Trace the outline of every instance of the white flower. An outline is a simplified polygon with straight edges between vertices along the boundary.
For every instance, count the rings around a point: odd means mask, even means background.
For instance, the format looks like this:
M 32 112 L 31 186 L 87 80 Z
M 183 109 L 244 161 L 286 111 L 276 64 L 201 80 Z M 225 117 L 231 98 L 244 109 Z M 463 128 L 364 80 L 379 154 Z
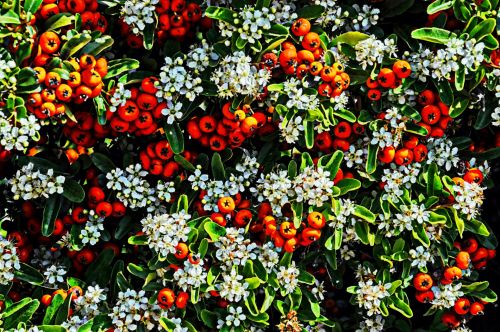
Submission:
M 18 257 L 16 248 L 13 243 L 3 238 L 0 234 L 0 285 L 8 285 L 14 278 L 14 272 L 20 269 L 20 262 Z
M 379 282 L 377 284 L 373 279 L 369 278 L 368 280 L 360 280 L 358 283 L 358 287 L 356 291 L 356 300 L 360 308 L 363 308 L 368 316 L 378 315 L 382 313 L 380 307 L 382 300 L 390 295 L 389 291 L 388 291 L 391 287 L 391 283 L 383 284 Z
M 439 166 L 444 167 L 448 172 L 452 167 L 456 167 L 459 161 L 458 154 L 458 147 L 453 147 L 453 143 L 449 139 L 445 138 L 436 138 L 438 139 L 430 138 L 427 146 L 428 150 L 427 163 L 429 164 L 435 162 Z
M 276 18 L 270 11 L 270 9 L 265 7 L 261 9 L 257 9 L 252 6 L 245 6 L 240 13 L 240 16 L 242 21 L 240 31 L 240 36 L 243 40 L 247 40 L 249 43 L 253 44 L 262 38 L 262 34 L 265 30 L 269 30 L 271 27 L 271 22 Z
M 163 257 L 167 257 L 168 254 L 174 254 L 176 251 L 176 246 L 181 242 L 187 242 L 190 228 L 187 224 L 191 216 L 183 211 L 182 212 L 171 214 L 162 214 L 153 216 L 150 214 L 145 218 L 141 220 L 142 230 L 147 237 L 148 246 Z
M 36 199 L 41 197 L 48 198 L 52 195 L 57 194 L 62 194 L 64 190 L 63 187 L 65 180 L 65 176 L 53 176 L 54 170 L 50 169 L 45 172 L 38 170 L 34 170 L 34 163 L 29 163 L 16 172 L 15 176 L 8 181 L 8 183 L 11 187 L 11 191 L 14 195 L 12 199 L 17 200 L 21 199 L 26 200 Z
M 39 135 L 39 131 L 41 127 L 37 119 L 33 114 L 22 118 L 18 118 L 16 122 L 14 122 L 14 117 L 7 118 L 7 117 L 4 113 L 0 111 L 0 145 L 7 151 L 15 150 L 20 151 L 25 151 L 29 145 L 30 141 L 36 140 Z
M 286 121 L 282 121 L 280 124 L 280 129 L 281 135 L 287 143 L 291 143 L 289 144 L 295 143 L 299 140 L 300 134 L 304 131 L 303 120 L 300 116 L 296 116 L 295 119 L 285 122 Z
M 99 306 L 104 303 L 107 298 L 105 292 L 106 290 L 97 285 L 94 286 L 88 286 L 83 295 L 79 297 L 74 301 L 76 310 L 80 315 L 88 317 L 94 317 L 100 314 Z
M 267 84 L 270 78 L 270 74 L 268 70 L 259 68 L 252 64 L 252 59 L 242 51 L 238 51 L 223 58 L 219 64 L 219 65 L 212 74 L 211 79 L 217 87 L 219 97 L 224 98 L 229 98 L 239 95 L 243 95 L 255 97 L 259 95 Z
M 157 210 L 160 203 L 166 201 L 170 201 L 171 195 L 175 190 L 173 182 L 164 183 L 159 180 L 156 187 L 152 187 L 146 179 L 148 172 L 142 169 L 141 164 L 131 164 L 124 170 L 117 168 L 106 174 L 107 184 L 107 188 L 115 191 L 117 199 L 125 205 L 133 210 L 140 208 L 147 208 L 147 212 L 151 212 Z
M 439 308 L 448 308 L 452 307 L 457 299 L 465 294 L 461 291 L 462 283 L 456 284 L 449 284 L 445 285 L 441 284 L 438 286 L 432 286 L 432 290 L 434 294 L 434 298 L 430 303 Z
M 209 179 L 209 177 L 207 174 L 203 174 L 201 170 L 201 166 L 197 164 L 197 167 L 193 174 L 191 174 L 188 178 L 188 180 L 191 184 L 192 189 L 196 191 L 206 189 L 206 183 Z
M 134 331 L 138 329 L 140 324 L 147 330 L 159 330 L 161 326 L 157 322 L 159 319 L 161 314 L 161 310 L 157 304 L 150 304 L 144 290 L 137 291 L 129 289 L 124 292 L 119 292 L 117 302 L 113 307 L 112 312 L 108 315 L 112 320 L 113 325 L 116 332 L 123 332 Z
M 65 266 L 59 266 L 53 265 L 49 267 L 48 267 L 46 271 L 42 274 L 44 274 L 47 285 L 51 286 L 52 287 L 57 287 L 57 285 L 64 282 L 64 276 L 66 275 L 67 271 L 67 267 Z
M 236 308 L 232 306 L 228 308 L 229 313 L 226 317 L 226 325 L 229 326 L 236 326 L 234 327 L 240 326 L 242 322 L 246 320 L 246 315 L 243 314 L 243 310 L 242 307 L 236 307 Z
M 296 6 L 293 2 L 296 0 L 273 0 L 270 6 L 273 9 L 275 18 L 274 22 L 282 24 L 291 22 L 298 18 L 298 16 L 296 13 Z
M 183 59 L 179 57 L 174 59 L 166 56 L 165 60 L 165 64 L 161 69 L 159 77 L 159 81 L 155 84 L 158 89 L 156 95 L 160 100 L 164 100 L 172 102 L 182 96 L 186 97 L 190 101 L 194 101 L 195 98 L 203 92 L 202 82 L 200 77 L 196 73 L 191 73 L 191 69 L 185 63 Z
M 371 27 L 377 25 L 379 18 L 380 10 L 364 4 L 362 8 L 357 4 L 355 4 L 351 7 L 358 12 L 356 17 L 353 18 L 350 22 L 350 30 L 359 31 L 366 31 Z
M 207 273 L 204 268 L 202 260 L 197 264 L 192 264 L 189 260 L 185 260 L 183 267 L 179 268 L 174 274 L 174 279 L 177 283 L 177 285 L 185 291 L 189 288 L 197 288 L 206 282 Z
M 281 288 L 282 286 L 286 294 L 292 294 L 295 289 L 298 285 L 298 277 L 300 273 L 299 269 L 295 267 L 295 263 L 293 260 L 290 267 L 280 266 L 277 274 L 278 283 L 279 281 Z
M 116 87 L 114 91 L 112 96 L 109 98 L 110 104 L 109 110 L 114 113 L 120 106 L 124 106 L 125 105 L 127 100 L 131 98 L 131 91 L 125 88 L 125 86 L 123 83 L 119 82 Z
M 475 217 L 479 215 L 480 209 L 483 203 L 484 195 L 484 188 L 478 184 L 474 182 L 470 183 L 465 181 L 462 186 L 456 185 L 452 188 L 455 192 L 455 203 L 453 206 L 457 211 L 463 215 L 465 215 L 468 220 L 474 219 Z
M 379 332 L 384 331 L 384 327 L 385 321 L 382 315 L 377 315 L 373 318 L 366 318 L 361 321 L 359 328 L 354 332 Z
M 308 88 L 307 82 L 303 82 L 293 77 L 284 82 L 284 87 L 283 91 L 287 94 L 288 99 L 287 100 L 286 107 L 289 109 L 295 109 L 307 111 L 314 110 L 319 108 L 319 100 L 316 95 L 310 94 L 305 94 L 305 88 Z M 279 97 L 279 93 L 272 97 L 275 101 Z
M 279 262 L 280 257 L 277 251 L 277 249 L 272 242 L 267 242 L 261 247 L 259 249 L 258 261 L 260 261 L 268 273 L 272 272 Z
M 296 193 L 296 197 L 297 202 L 305 202 L 311 206 L 322 207 L 324 203 L 332 199 L 334 182 L 330 178 L 330 172 L 320 167 L 316 168 L 310 167 L 306 167 L 294 180 L 293 186 Z
M 428 262 L 432 264 L 433 262 L 434 264 L 434 257 L 433 257 L 428 249 L 422 246 L 419 246 L 414 249 L 410 249 L 409 253 L 411 260 L 411 267 L 415 266 L 420 269 L 422 269 L 426 267 Z
M 439 79 L 449 79 L 453 73 L 459 70 L 461 64 L 465 70 L 466 74 L 471 71 L 475 71 L 480 64 L 484 61 L 484 56 L 483 52 L 485 48 L 484 43 L 473 40 L 464 40 L 456 38 L 450 38 L 446 45 L 446 49 L 439 49 L 435 52 L 421 46 L 418 51 L 410 55 L 409 59 L 412 69 L 412 75 L 425 83 L 428 77 Z
M 370 37 L 357 43 L 355 46 L 356 54 L 356 59 L 361 65 L 364 70 L 369 66 L 372 67 L 377 64 L 382 62 L 385 57 L 394 56 L 395 58 L 396 54 L 397 48 L 393 39 L 386 38 L 383 42 L 376 39 L 376 37 L 371 35 Z
M 242 300 L 246 300 L 249 295 L 248 287 L 248 283 L 243 281 L 243 276 L 237 273 L 236 269 L 231 269 L 230 274 L 223 274 L 223 282 L 217 285 L 219 292 L 221 297 L 229 301 L 234 302 L 238 302 Z
M 321 24 L 323 26 L 329 26 L 333 32 L 337 30 L 337 29 L 341 29 L 346 23 L 349 14 L 347 11 L 343 11 L 341 6 L 337 2 L 337 0 L 314 0 L 314 4 L 322 6 L 325 10 L 321 16 L 317 19 L 317 23 Z
M 155 23 L 155 14 L 156 6 L 161 0 L 126 0 L 123 4 L 123 6 L 121 10 L 121 14 L 125 22 L 132 27 L 132 32 L 137 35 L 138 34 L 142 34 L 146 26 L 146 25 Z
M 87 244 L 94 245 L 98 242 L 101 236 L 101 232 L 104 231 L 103 219 L 102 218 L 98 218 L 98 219 L 94 221 L 88 220 L 85 226 L 80 232 L 79 236 L 82 242 L 82 244 L 87 245 Z
M 217 246 L 216 256 L 219 262 L 223 264 L 221 267 L 226 270 L 233 269 L 233 266 L 244 266 L 248 260 L 255 260 L 257 257 L 256 253 L 257 245 L 249 239 L 244 239 L 245 229 L 241 228 L 227 227 L 225 236 L 221 236 L 215 243 L 216 248 Z
M 161 112 L 164 116 L 167 116 L 167 123 L 169 124 L 173 124 L 175 120 L 176 121 L 181 119 L 183 115 L 182 111 L 181 110 L 183 106 L 182 103 L 177 103 L 175 104 L 163 109 Z
M 293 183 L 288 177 L 287 171 L 280 171 L 276 173 L 272 172 L 265 175 L 261 173 L 261 177 L 258 179 L 255 187 L 250 188 L 250 191 L 256 196 L 258 201 L 261 202 L 268 201 L 271 205 L 274 214 L 281 217 L 281 207 L 285 204 L 289 202 L 289 197 L 293 197 Z

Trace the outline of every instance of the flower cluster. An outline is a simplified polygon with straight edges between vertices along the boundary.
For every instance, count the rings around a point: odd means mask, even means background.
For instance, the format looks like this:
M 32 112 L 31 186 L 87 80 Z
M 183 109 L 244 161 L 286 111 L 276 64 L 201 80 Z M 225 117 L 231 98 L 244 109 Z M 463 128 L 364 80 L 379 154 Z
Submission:
M 145 29 L 147 25 L 153 24 L 155 20 L 155 15 L 156 5 L 160 3 L 160 0 L 148 0 L 144 1 L 130 0 L 126 0 L 123 5 L 121 12 L 124 22 L 133 27 L 132 30 L 134 34 L 140 34 Z
M 16 253 L 16 249 L 13 243 L 7 240 L 0 236 L 0 284 L 5 285 L 9 284 L 14 278 L 14 272 L 20 269 L 19 259 Z
M 190 231 L 190 227 L 187 224 L 191 216 L 183 212 L 180 213 L 154 215 L 149 215 L 141 221 L 142 226 L 142 230 L 147 237 L 148 246 L 157 253 L 165 257 L 169 254 L 175 253 L 176 247 L 181 241 L 186 242 Z
M 66 178 L 62 175 L 54 176 L 54 169 L 49 169 L 45 172 L 35 169 L 35 165 L 33 163 L 29 163 L 16 172 L 15 176 L 8 181 L 10 188 L 14 200 L 20 200 L 18 199 L 28 200 L 42 198 L 48 198 L 52 195 L 57 194 L 61 194 L 65 191 L 63 187 Z
M 225 99 L 226 98 L 244 95 L 255 97 L 262 92 L 263 87 L 266 86 L 270 78 L 270 74 L 267 70 L 258 68 L 251 63 L 251 58 L 240 51 L 222 58 L 217 68 L 212 74 L 211 79 L 216 86 L 217 86 L 218 96 Z
M 6 118 L 4 113 L 0 112 L 0 143 L 7 151 L 13 150 L 24 151 L 29 146 L 30 142 L 36 140 L 39 136 L 39 131 L 41 127 L 38 120 L 34 115 L 30 115 L 24 118 L 17 119 L 17 122 L 13 125 L 12 121 Z

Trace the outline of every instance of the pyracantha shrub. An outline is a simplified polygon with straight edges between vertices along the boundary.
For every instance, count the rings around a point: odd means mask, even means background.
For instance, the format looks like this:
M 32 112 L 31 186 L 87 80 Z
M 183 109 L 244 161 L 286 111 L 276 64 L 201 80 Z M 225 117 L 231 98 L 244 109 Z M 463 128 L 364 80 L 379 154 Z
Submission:
M 483 271 L 495 265 L 497 239 L 486 222 L 499 222 L 482 208 L 489 188 L 494 185 L 494 160 L 500 157 L 500 97 L 499 0 L 214 0 L 3 0 L 0 11 L 0 331 L 95 332 L 160 331 L 357 331 L 471 331 L 483 313 L 491 314 L 497 298 Z

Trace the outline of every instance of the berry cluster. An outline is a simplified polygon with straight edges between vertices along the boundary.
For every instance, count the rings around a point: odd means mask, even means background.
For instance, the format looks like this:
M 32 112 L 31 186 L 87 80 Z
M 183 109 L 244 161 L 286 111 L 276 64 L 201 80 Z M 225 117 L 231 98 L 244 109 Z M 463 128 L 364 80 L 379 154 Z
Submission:
M 157 298 L 157 302 L 159 306 L 163 309 L 169 309 L 174 306 L 179 309 L 185 309 L 188 303 L 189 297 L 189 293 L 183 291 L 179 291 L 177 295 L 175 293 L 172 289 L 168 288 L 162 288 L 158 293 Z M 185 249 L 187 252 L 187 246 L 182 242 L 183 247 L 182 251 L 185 245 Z M 178 255 L 176 253 L 176 258 Z
M 157 40 L 160 45 L 164 44 L 167 40 L 172 39 L 181 41 L 187 38 L 192 38 L 196 32 L 196 28 L 198 24 L 205 29 L 209 29 L 212 25 L 211 19 L 202 16 L 203 12 L 199 5 L 194 2 L 188 2 L 185 0 L 161 0 L 155 8 L 158 16 L 158 24 L 155 32 Z M 121 19 L 120 24 L 120 32 L 126 39 L 129 46 L 133 48 L 139 48 L 143 47 L 143 36 L 133 33 L 131 26 Z
M 381 99 L 384 89 L 396 89 L 402 84 L 402 80 L 409 77 L 411 73 L 411 66 L 407 61 L 403 60 L 398 60 L 393 64 L 392 68 L 381 68 L 375 78 L 369 77 L 366 81 L 366 85 L 368 89 L 367 95 L 369 99 L 373 101 L 377 101 Z
M 96 23 L 91 26 L 95 29 L 104 32 L 107 25 L 107 21 L 105 17 L 98 12 L 98 0 L 43 0 L 41 5 L 36 14 L 37 18 L 44 20 L 46 20 L 55 15 L 63 13 L 81 14 L 82 24 L 85 24 L 92 14 L 92 21 Z
M 317 89 L 320 95 L 326 97 L 336 97 L 341 95 L 350 85 L 350 78 L 348 74 L 344 72 L 344 66 L 340 63 L 327 63 L 324 58 L 324 52 L 319 35 L 315 32 L 311 32 L 311 24 L 306 18 L 300 18 L 293 23 L 290 29 L 293 35 L 300 39 L 300 44 L 295 45 L 293 41 L 286 41 L 281 44 L 281 51 L 278 57 L 273 53 L 268 53 L 263 56 L 263 65 L 268 68 L 274 68 L 278 62 L 285 74 L 290 75 L 296 75 L 300 80 L 309 74 L 313 77 L 319 77 Z
M 161 176 L 164 178 L 171 178 L 175 176 L 179 173 L 179 164 L 172 159 L 174 154 L 167 140 L 163 140 L 149 144 L 145 150 L 141 151 L 139 155 L 142 167 L 152 175 Z M 188 152 L 184 155 L 189 157 Z
M 334 126 L 332 132 L 325 131 L 316 135 L 315 140 L 315 147 L 321 151 L 325 153 L 329 153 L 336 150 L 348 151 L 350 147 L 352 142 L 356 140 L 361 135 L 364 133 L 364 126 L 356 122 L 351 125 L 348 121 L 341 121 Z
M 423 120 L 417 124 L 427 129 L 429 137 L 443 137 L 452 119 L 449 115 L 449 107 L 441 101 L 438 94 L 430 90 L 423 90 L 418 97 L 418 102 L 423 108 L 419 111 Z
M 59 116 L 65 113 L 69 103 L 81 104 L 100 95 L 104 85 L 102 79 L 106 76 L 108 69 L 108 64 L 106 59 L 102 57 L 97 59 L 91 55 L 85 54 L 78 58 L 71 58 L 66 61 L 62 61 L 56 54 L 61 48 L 61 41 L 59 36 L 53 31 L 47 31 L 41 35 L 38 42 L 40 52 L 34 59 L 33 63 L 36 67 L 33 68 L 36 73 L 37 78 L 42 87 L 41 92 L 32 93 L 28 98 L 27 103 L 27 109 L 40 119 L 46 119 L 50 117 Z
M 122 133 L 129 133 L 138 136 L 146 136 L 155 132 L 159 127 L 158 120 L 162 118 L 164 114 L 162 112 L 167 109 L 167 105 L 164 101 L 160 103 L 155 95 L 157 89 L 154 85 L 158 78 L 152 77 L 148 77 L 143 79 L 140 87 L 133 87 L 129 88 L 130 93 L 130 97 L 118 106 L 115 112 L 108 107 L 106 117 L 112 130 L 115 135 Z M 108 100 L 112 99 L 115 89 L 112 89 L 108 94 Z
M 272 215 L 268 215 L 261 219 L 265 235 L 270 237 L 276 247 L 282 248 L 287 252 L 294 252 L 299 246 L 306 247 L 319 240 L 322 233 L 322 228 L 324 228 L 326 224 L 326 220 L 322 213 L 316 212 L 312 212 L 307 215 L 306 221 L 300 223 L 299 227 L 295 227 L 294 223 L 286 220 L 278 222 Z
M 245 105 L 237 108 L 233 113 L 231 103 L 225 103 L 222 108 L 221 114 L 213 115 L 207 115 L 200 117 L 194 117 L 189 120 L 187 124 L 187 131 L 191 138 L 199 141 L 203 147 L 209 147 L 214 151 L 221 151 L 228 147 L 232 149 L 236 148 L 242 145 L 246 139 L 250 137 L 260 128 L 264 127 L 269 120 L 267 114 L 261 111 L 253 111 L 249 105 Z
M 59 295 L 62 299 L 64 301 L 66 300 L 67 296 L 71 296 L 71 302 L 73 303 L 80 297 L 84 294 L 83 290 L 80 286 L 74 285 L 76 286 L 70 286 L 68 290 L 60 289 L 58 289 L 54 291 L 50 294 L 46 294 L 42 295 L 40 301 L 44 306 L 49 307 L 52 302 L 57 295 Z M 68 315 L 71 316 L 74 310 L 70 307 L 68 311 Z

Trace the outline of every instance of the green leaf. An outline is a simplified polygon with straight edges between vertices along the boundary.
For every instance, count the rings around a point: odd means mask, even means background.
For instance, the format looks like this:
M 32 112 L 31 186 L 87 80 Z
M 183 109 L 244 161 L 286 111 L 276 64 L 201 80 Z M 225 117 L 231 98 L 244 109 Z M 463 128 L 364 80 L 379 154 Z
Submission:
M 183 152 L 184 150 L 184 139 L 182 131 L 178 123 L 174 122 L 173 124 L 165 124 L 165 128 L 164 126 L 166 137 L 172 150 L 175 154 L 179 154 Z
M 475 38 L 478 42 L 479 41 L 484 37 L 487 35 L 491 34 L 494 30 L 496 25 L 496 20 L 493 18 L 488 18 L 483 21 L 474 27 L 470 33 L 469 39 Z
M 344 153 L 342 151 L 338 150 L 333 153 L 334 154 L 323 156 L 318 160 L 318 166 L 322 168 L 330 173 L 330 177 L 331 179 L 335 178 L 336 174 L 337 174 L 344 157 Z
M 305 138 L 306 147 L 309 149 L 312 149 L 314 145 L 314 132 L 315 134 L 314 127 L 314 123 L 313 121 L 309 121 L 306 119 L 304 119 L 303 122 Z
M 67 329 L 61 326 L 53 325 L 41 325 L 36 327 L 38 328 L 38 329 L 44 332 L 67 332 Z M 86 332 L 88 331 L 81 330 L 81 326 L 78 332 Z M 84 325 L 86 325 L 85 323 Z
M 14 10 L 10 10 L 5 13 L 5 14 L 0 16 L 0 22 L 3 24 L 13 24 L 18 25 L 21 23 L 19 17 L 20 16 L 13 11 Z
M 486 237 L 490 236 L 490 232 L 484 223 L 476 219 L 470 219 L 472 220 L 468 220 L 465 224 L 465 229 L 476 234 L 481 235 Z
M 261 282 L 259 278 L 257 277 L 250 277 L 252 278 L 247 278 L 246 277 L 245 282 L 248 283 L 248 289 L 251 290 L 256 289 L 260 286 Z
M 453 7 L 454 13 L 457 19 L 463 22 L 468 22 L 471 17 L 471 13 L 470 6 L 464 2 L 468 0 L 455 0 L 453 4 Z
M 36 269 L 27 264 L 23 263 L 20 263 L 20 269 L 19 269 L 15 271 L 15 275 L 16 279 L 27 282 L 33 285 L 42 285 L 44 281 L 44 278 L 42 274 Z
M 469 98 L 464 97 L 460 96 L 461 97 L 456 98 L 451 106 L 449 110 L 449 113 L 450 117 L 455 118 L 459 116 L 464 112 L 467 107 L 469 102 Z
M 41 231 L 43 236 L 50 236 L 54 229 L 55 221 L 59 213 L 61 206 L 62 202 L 61 195 L 53 195 L 47 199 L 43 212 L 42 224 Z
M 99 284 L 103 284 L 108 282 L 111 274 L 111 270 L 112 264 L 114 257 L 114 251 L 108 248 L 103 250 L 95 260 L 89 265 L 85 274 L 86 282 L 89 283 L 95 281 Z
M 434 195 L 436 191 L 438 191 L 442 190 L 442 184 L 438 174 L 438 168 L 436 164 L 435 163 L 431 163 L 427 171 L 427 194 L 428 196 L 432 196 Z
M 428 6 L 427 10 L 427 14 L 431 15 L 444 10 L 451 8 L 454 2 L 455 1 L 447 0 L 438 0 L 433 2 Z
M 376 215 L 368 209 L 363 206 L 359 205 L 356 205 L 352 214 L 370 223 L 374 223 L 376 218 Z
M 212 221 L 209 221 L 204 224 L 204 228 L 212 240 L 213 241 L 217 241 L 220 237 L 225 235 L 227 230 L 223 227 Z
M 205 13 L 206 17 L 217 20 L 221 20 L 228 23 L 233 25 L 234 23 L 234 17 L 238 17 L 237 13 L 229 9 L 225 8 L 210 6 L 205 10 Z
M 154 44 L 155 31 L 157 24 L 156 19 L 155 17 L 155 22 L 153 23 L 146 24 L 146 25 L 143 32 L 143 45 L 146 50 L 150 50 L 152 49 Z
M 215 313 L 205 309 L 203 309 L 200 313 L 200 315 L 201 319 L 206 326 L 210 328 L 215 328 L 217 324 L 218 315 Z
M 52 299 L 50 304 L 47 309 L 43 319 L 43 324 L 47 325 L 53 323 L 54 318 L 61 305 L 65 302 L 63 298 L 60 294 L 56 294 Z
M 24 11 L 28 13 L 35 14 L 43 1 L 44 0 L 25 0 L 24 3 Z
M 343 195 L 347 193 L 347 192 L 354 191 L 360 188 L 361 186 L 361 181 L 360 181 L 356 179 L 349 178 L 345 178 L 336 183 L 335 185 L 340 188 L 340 195 Z
M 88 44 L 83 48 L 82 53 L 87 54 L 94 56 L 96 56 L 103 52 L 105 50 L 112 46 L 114 42 L 113 38 L 109 36 L 101 36 L 96 39 Z
M 457 91 L 461 91 L 464 89 L 465 83 L 465 67 L 462 65 L 461 64 L 456 72 L 455 79 L 455 87 Z
M 452 89 L 448 81 L 446 80 L 434 80 L 434 83 L 438 90 L 441 101 L 447 105 L 451 105 L 453 102 L 454 98 Z
M 356 234 L 359 238 L 362 243 L 366 245 L 373 245 L 375 240 L 375 236 L 372 232 L 371 234 L 369 226 L 367 223 L 360 222 L 355 223 L 355 232 Z
M 266 312 L 270 307 L 273 303 L 273 301 L 275 297 L 276 291 L 271 287 L 265 287 L 264 290 L 264 301 L 260 310 L 261 313 Z
M 44 22 L 44 26 L 45 30 L 55 30 L 69 25 L 73 23 L 74 19 L 73 15 L 69 13 L 60 13 L 52 16 Z
M 55 325 L 59 325 L 66 321 L 68 318 L 70 309 L 71 301 L 72 296 L 66 296 L 66 298 L 63 303 L 59 308 L 56 315 L 55 316 L 54 323 Z
M 38 300 L 34 300 L 30 298 L 24 298 L 23 300 L 19 301 L 10 306 L 2 312 L 1 316 L 3 323 L 2 328 L 6 330 L 17 327 L 20 322 L 28 322 L 39 306 L 40 302 Z
M 63 45 L 61 48 L 60 53 L 61 58 L 66 59 L 70 57 L 75 54 L 88 44 L 92 39 L 91 35 L 87 33 L 81 33 L 83 34 L 78 34 L 73 37 L 65 43 Z
M 315 19 L 321 16 L 325 9 L 320 5 L 308 5 L 310 6 L 305 6 L 300 8 L 296 10 L 297 16 L 297 17 L 301 18 L 310 19 Z
M 82 186 L 76 181 L 75 180 L 66 178 L 66 179 L 63 185 L 64 193 L 63 191 L 63 196 L 69 200 L 69 201 L 77 203 L 81 203 L 84 200 L 85 196 L 85 192 Z
M 438 44 L 446 44 L 451 38 L 455 38 L 456 34 L 452 32 L 439 28 L 431 27 L 433 28 L 422 28 L 414 30 L 411 34 L 412 38 Z
M 98 169 L 104 173 L 106 173 L 110 172 L 116 168 L 115 164 L 111 160 L 111 159 L 104 154 L 100 153 L 93 153 L 90 157 L 93 163 Z
M 366 173 L 371 174 L 375 172 L 377 165 L 377 156 L 379 148 L 379 145 L 374 145 L 370 144 L 368 147 L 368 153 L 366 165 Z
M 383 17 L 392 17 L 397 16 L 402 14 L 411 8 L 414 4 L 415 0 L 391 0 L 389 1 L 384 1 L 382 4 L 381 11 L 381 15 L 383 15 Z
M 225 171 L 223 162 L 219 153 L 215 152 L 213 156 L 212 157 L 211 164 L 212 174 L 216 180 L 221 180 L 221 181 L 226 179 Z
M 299 282 L 304 283 L 309 285 L 313 285 L 314 284 L 316 279 L 313 275 L 308 272 L 304 270 L 300 270 L 300 272 L 298 278 Z
M 404 316 L 408 318 L 409 318 L 413 317 L 413 313 L 408 303 L 405 302 L 401 300 L 395 296 L 394 296 L 390 298 L 391 303 L 389 305 L 390 308 L 399 312 Z
M 354 46 L 361 41 L 362 41 L 369 38 L 369 35 L 359 32 L 355 31 L 351 31 L 342 34 L 336 37 L 332 42 L 333 45 L 337 45 L 341 43 L 351 45 L 349 46 Z
M 416 224 L 412 231 L 412 233 L 413 237 L 417 240 L 421 242 L 425 247 L 429 247 L 430 243 L 430 241 L 425 231 L 425 230 L 421 224 Z
M 106 76 L 105 75 L 105 79 L 109 79 L 110 78 L 115 77 L 123 73 L 139 68 L 140 64 L 140 63 L 137 59 L 121 58 L 123 59 L 112 60 L 108 62 L 108 72 Z

